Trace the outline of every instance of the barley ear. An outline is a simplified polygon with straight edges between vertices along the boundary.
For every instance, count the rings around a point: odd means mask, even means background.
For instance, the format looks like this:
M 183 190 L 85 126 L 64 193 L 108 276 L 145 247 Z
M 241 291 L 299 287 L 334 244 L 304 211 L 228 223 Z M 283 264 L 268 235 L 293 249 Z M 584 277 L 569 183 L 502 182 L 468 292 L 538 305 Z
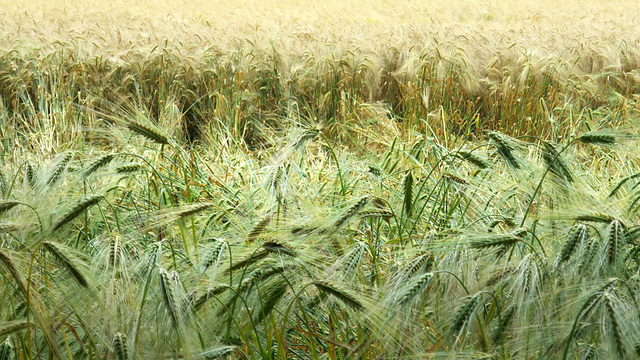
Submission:
M 559 263 L 562 263 L 568 261 L 572 255 L 578 244 L 586 241 L 588 233 L 587 227 L 583 223 L 578 225 L 574 226 L 571 230 L 567 240 L 563 246 L 560 255 L 559 259 Z
M 405 177 L 403 187 L 404 187 L 403 208 L 403 213 L 406 217 L 410 217 L 412 212 L 413 204 L 413 182 L 414 184 L 412 172 L 411 173 L 410 169 Z
M 286 281 L 281 279 L 282 280 L 277 281 L 272 285 L 267 288 L 266 291 L 261 290 L 262 295 L 261 302 L 261 307 L 256 317 L 256 323 L 260 323 L 273 311 L 275 307 L 280 301 L 287 291 L 287 285 Z
M 469 151 L 458 151 L 457 150 L 456 155 L 457 156 L 464 160 L 481 169 L 485 169 L 489 167 L 490 165 L 488 161 L 476 155 Z
M 520 169 L 522 166 L 519 161 L 514 154 L 515 149 L 508 138 L 504 135 L 497 132 L 490 132 L 488 136 L 492 141 L 498 153 L 505 161 L 509 167 L 516 169 Z
M 69 152 L 62 155 L 56 162 L 52 168 L 49 172 L 44 182 L 47 186 L 51 186 L 55 184 L 60 178 L 63 173 L 67 167 L 73 156 L 72 152 Z
M 126 335 L 121 333 L 115 333 L 113 340 L 113 350 L 117 360 L 129 360 L 129 350 Z
M 574 181 L 568 166 L 560 154 L 552 144 L 544 142 L 544 148 L 542 153 L 543 159 L 547 166 L 554 175 L 569 182 L 573 182 Z
M 18 205 L 21 203 L 17 201 L 1 201 L 0 204 L 0 215 L 8 211 L 17 205 Z
M 127 163 L 119 166 L 115 169 L 116 173 L 127 173 L 134 172 L 138 171 L 141 167 L 139 164 L 133 163 Z
M 92 195 L 81 200 L 77 203 L 70 209 L 61 217 L 56 221 L 52 228 L 52 232 L 59 230 L 63 226 L 71 221 L 91 207 L 96 204 L 103 199 L 103 195 Z
M 404 290 L 402 294 L 398 299 L 397 303 L 402 306 L 407 304 L 411 302 L 430 282 L 433 277 L 433 273 L 426 273 L 421 276 L 417 277 L 412 281 L 409 284 Z
M 66 255 L 72 250 L 61 244 L 47 241 L 43 243 L 43 248 L 53 255 L 56 259 L 72 276 L 80 285 L 84 287 L 88 287 L 88 283 L 84 275 L 81 270 L 77 260 L 71 256 Z
M 218 261 L 224 249 L 226 242 L 218 239 L 212 238 L 213 244 L 208 250 L 205 254 L 204 259 L 202 265 L 202 272 L 204 272 L 211 266 Z
M 205 352 L 201 355 L 203 359 L 207 360 L 211 360 L 220 359 L 225 356 L 229 355 L 231 353 L 235 350 L 235 346 L 223 346 L 213 349 L 209 350 Z
M 338 286 L 327 281 L 314 281 L 313 284 L 319 291 L 328 295 L 335 297 L 340 300 L 345 304 L 357 310 L 361 310 L 365 308 L 360 301 L 353 295 L 348 291 L 344 289 L 339 288 Z
M 259 235 L 265 230 L 271 219 L 271 216 L 272 215 L 268 214 L 262 218 L 253 228 L 249 233 L 247 236 L 247 241 L 251 242 L 252 241 L 256 240 Z
M 169 140 L 167 136 L 160 129 L 153 125 L 149 124 L 143 124 L 133 121 L 127 121 L 126 125 L 129 129 L 142 136 L 154 142 L 164 145 L 169 144 Z
M 174 326 L 179 327 L 180 318 L 175 296 L 175 290 L 169 275 L 164 268 L 160 268 L 159 275 L 160 273 L 160 288 L 164 306 L 170 316 Z
M 609 196 L 610 197 L 614 196 L 623 185 L 628 181 L 635 178 L 640 177 L 640 173 L 636 173 L 625 177 L 617 183 L 615 187 L 610 191 Z
M 257 262 L 268 256 L 269 251 L 263 248 L 261 248 L 249 256 L 241 260 L 234 264 L 224 272 L 227 274 L 232 271 L 245 267 L 249 265 Z
M 613 337 L 614 348 L 617 355 L 619 359 L 624 359 L 628 358 L 626 354 L 623 337 L 623 331 L 622 331 L 616 307 L 614 303 L 614 295 L 611 293 L 604 293 L 604 304 L 610 323 L 611 336 Z
M 452 334 L 456 334 L 460 333 L 463 329 L 469 322 L 472 316 L 476 309 L 481 294 L 478 293 L 469 298 L 459 309 L 456 314 L 453 322 L 451 326 L 450 330 Z
M 616 144 L 617 140 L 614 135 L 602 133 L 593 132 L 591 133 L 587 133 L 582 135 L 577 138 L 577 140 L 583 143 L 588 144 L 598 145 L 605 146 L 612 145 Z
M 82 174 L 83 177 L 87 177 L 89 176 L 101 168 L 107 165 L 114 159 L 115 155 L 116 154 L 106 154 L 101 156 L 96 159 L 86 167 Z
M 348 220 L 358 213 L 368 202 L 371 198 L 371 196 L 367 195 L 361 198 L 355 203 L 347 209 L 339 219 L 335 222 L 334 226 L 337 228 L 344 224 Z
M 3 337 L 22 330 L 27 328 L 29 325 L 28 321 L 22 320 L 18 320 L 16 321 L 9 321 L 2 323 L 0 323 L 0 337 Z
M 25 178 L 26 184 L 32 188 L 36 187 L 35 186 L 36 180 L 35 175 L 35 171 L 32 164 L 28 161 L 25 166 Z

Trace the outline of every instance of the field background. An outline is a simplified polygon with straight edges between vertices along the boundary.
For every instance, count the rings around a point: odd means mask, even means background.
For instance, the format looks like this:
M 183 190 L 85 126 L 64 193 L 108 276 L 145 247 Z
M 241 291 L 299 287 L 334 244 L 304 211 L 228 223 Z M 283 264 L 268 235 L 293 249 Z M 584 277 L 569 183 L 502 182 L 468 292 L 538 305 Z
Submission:
M 638 127 L 640 116 L 640 11 L 633 1 L 238 1 L 0 1 L 0 359 L 410 359 L 640 359 L 640 248 Z

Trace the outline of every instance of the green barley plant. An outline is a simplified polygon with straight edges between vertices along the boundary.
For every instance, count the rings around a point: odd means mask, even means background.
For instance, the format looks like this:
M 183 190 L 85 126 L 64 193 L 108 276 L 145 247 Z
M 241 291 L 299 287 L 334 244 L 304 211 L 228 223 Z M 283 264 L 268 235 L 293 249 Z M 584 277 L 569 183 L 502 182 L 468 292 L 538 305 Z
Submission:
M 625 0 L 604 12 L 601 4 L 560 5 L 573 19 L 548 14 L 549 0 L 502 9 L 460 1 L 423 9 L 407 3 L 392 9 L 376 3 L 318 6 L 311 17 L 305 3 L 246 2 L 235 12 L 221 5 L 197 3 L 197 13 L 172 0 L 151 6 L 116 1 L 94 10 L 83 0 L 66 7 L 67 17 L 38 2 L 3 3 L 0 62 L 0 359 L 431 359 L 637 359 L 640 340 L 640 235 L 637 134 L 640 52 L 634 46 L 636 4 Z M 521 25 L 521 8 L 538 10 L 538 28 Z M 607 27 L 591 18 L 594 13 L 618 15 Z

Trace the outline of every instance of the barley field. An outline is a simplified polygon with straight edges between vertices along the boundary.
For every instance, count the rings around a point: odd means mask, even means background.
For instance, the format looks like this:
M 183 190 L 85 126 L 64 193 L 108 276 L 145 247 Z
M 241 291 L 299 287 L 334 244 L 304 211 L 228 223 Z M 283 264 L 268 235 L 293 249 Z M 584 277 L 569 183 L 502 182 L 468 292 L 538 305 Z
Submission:
M 417 1 L 203 0 L 0 1 L 0 360 L 54 359 L 640 359 L 640 11 L 633 1 Z

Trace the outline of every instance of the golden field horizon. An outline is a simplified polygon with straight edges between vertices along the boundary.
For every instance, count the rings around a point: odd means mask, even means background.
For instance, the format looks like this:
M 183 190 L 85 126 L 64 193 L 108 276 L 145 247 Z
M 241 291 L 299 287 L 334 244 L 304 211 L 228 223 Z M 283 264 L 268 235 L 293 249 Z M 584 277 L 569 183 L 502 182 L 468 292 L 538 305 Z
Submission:
M 211 48 L 226 51 L 249 45 L 259 48 L 274 47 L 285 54 L 354 51 L 369 52 L 389 48 L 414 52 L 442 43 L 453 43 L 471 59 L 488 62 L 496 54 L 508 52 L 539 58 L 554 57 L 558 58 L 571 57 L 569 53 L 589 49 L 602 55 L 612 66 L 616 65 L 615 53 L 622 47 L 637 50 L 640 16 L 633 1 L 608 2 L 604 1 L 567 1 L 560 3 L 553 1 L 450 1 L 444 4 L 438 1 L 287 1 L 262 1 L 252 0 L 237 2 L 213 1 L 122 1 L 104 2 L 85 0 L 68 3 L 60 1 L 44 1 L 14 2 L 1 0 L 3 11 L 0 15 L 0 49 L 18 48 L 49 51 L 58 48 L 73 48 L 84 54 L 117 58 L 133 52 L 148 52 L 165 48 L 178 49 L 184 56 L 195 56 Z

